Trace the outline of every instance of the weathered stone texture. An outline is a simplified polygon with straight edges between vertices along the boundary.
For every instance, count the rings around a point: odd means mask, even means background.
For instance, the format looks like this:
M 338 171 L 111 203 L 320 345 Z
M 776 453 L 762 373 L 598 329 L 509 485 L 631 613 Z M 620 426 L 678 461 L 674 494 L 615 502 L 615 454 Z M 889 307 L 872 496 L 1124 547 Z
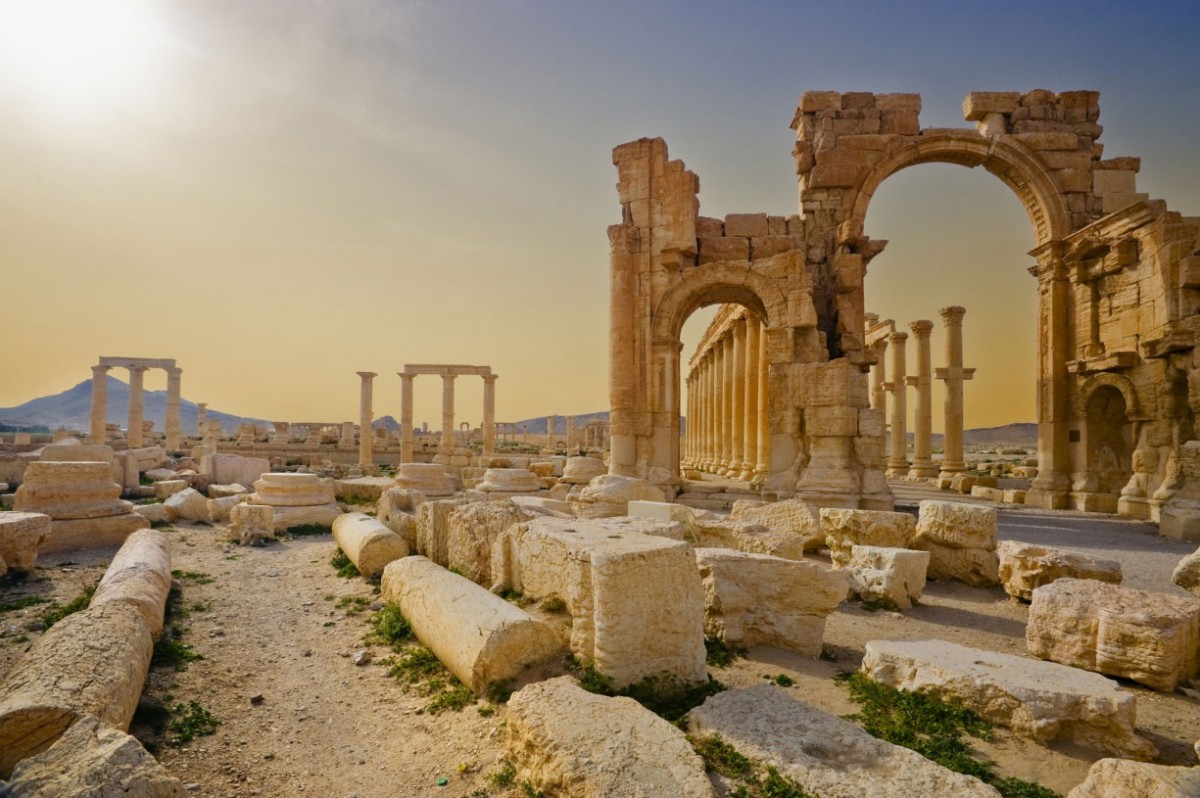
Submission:
M 831 508 L 822 508 L 819 513 L 820 528 L 835 568 L 843 567 L 850 561 L 851 549 L 854 545 L 861 545 L 894 548 L 910 548 L 915 536 L 916 518 L 909 513 Z
M 90 606 L 97 607 L 112 601 L 126 602 L 138 609 L 153 637 L 157 639 L 163 630 L 165 608 L 172 581 L 171 560 L 165 537 L 160 532 L 148 529 L 132 532 L 115 555 L 92 596 Z
M 442 499 L 424 502 L 417 507 L 415 527 L 416 541 L 415 552 L 444 567 L 449 567 L 449 519 L 452 512 L 459 507 L 467 503 L 465 499 Z
M 1130 761 L 1126 759 L 1109 758 L 1097 761 L 1092 765 L 1084 782 L 1077 786 L 1068 793 L 1067 798 L 1195 798 L 1200 795 L 1200 768 L 1172 766 Z
M 257 505 L 242 503 L 232 508 L 230 512 L 230 524 L 228 532 L 228 539 L 232 542 L 243 544 L 257 544 L 267 540 L 273 538 L 275 533 L 273 508 L 265 505 Z
M 607 473 L 607 467 L 601 459 L 589 457 L 569 457 L 566 462 L 560 482 L 573 485 L 587 485 L 593 479 Z
M 1172 582 L 1186 589 L 1200 597 L 1200 548 L 1198 550 L 1180 560 L 1172 574 Z
M 170 520 L 194 521 L 210 522 L 211 520 L 208 510 L 208 500 L 199 492 L 189 487 L 168 497 L 163 503 Z
M 598 518 L 628 515 L 628 502 L 635 500 L 654 501 L 665 501 L 665 496 L 661 490 L 645 480 L 629 477 L 604 474 L 593 479 L 578 494 L 568 499 L 576 515 L 582 518 Z
M 1009 595 L 1027 602 L 1031 601 L 1033 589 L 1061 578 L 1092 579 L 1119 585 L 1123 577 L 1120 561 L 1095 557 L 1084 553 L 1062 550 L 1015 541 L 1003 541 L 998 546 L 1000 580 Z
M 454 508 L 445 520 L 447 565 L 458 570 L 463 576 L 485 587 L 493 585 L 492 564 L 493 547 L 500 535 L 511 526 L 524 520 L 526 516 L 511 501 L 467 503 Z
M 907 609 L 920 600 L 924 588 L 931 555 L 927 552 L 908 549 L 853 545 L 845 568 L 851 591 L 863 599 L 888 602 L 901 609 Z
M 409 549 L 405 540 L 372 517 L 361 513 L 346 513 L 335 519 L 332 526 L 332 534 L 336 543 L 366 579 L 372 579 L 380 575 L 388 563 L 409 555 Z
M 120 500 L 121 486 L 113 481 L 111 468 L 103 462 L 71 462 L 37 461 L 29 464 L 25 471 L 23 484 L 15 492 L 13 508 L 17 511 L 42 512 L 57 520 L 86 519 L 119 515 L 131 512 L 131 503 Z
M 913 547 L 930 552 L 931 558 L 928 576 L 934 579 L 954 579 L 977 587 L 998 584 L 999 557 L 995 554 L 997 517 L 995 508 L 947 501 L 923 500 L 920 504 Z
M 398 487 L 419 491 L 426 497 L 440 497 L 454 495 L 454 486 L 447 474 L 444 466 L 433 463 L 403 463 L 398 466 L 395 481 Z
M 797 535 L 803 540 L 804 551 L 817 551 L 824 543 L 824 538 L 819 521 L 811 509 L 803 500 L 791 499 L 754 506 L 744 505 L 740 502 L 734 504 L 729 520 L 751 522 L 764 525 L 776 532 Z
M 40 513 L 18 512 L 0 512 L 0 577 L 10 570 L 16 573 L 31 573 L 36 566 L 38 547 L 51 535 L 52 521 L 50 516 Z
M 692 534 L 696 545 L 714 548 L 729 548 L 739 551 L 769 555 L 792 560 L 804 560 L 806 538 L 793 532 L 770 528 L 755 521 L 710 520 L 697 520 L 689 530 Z

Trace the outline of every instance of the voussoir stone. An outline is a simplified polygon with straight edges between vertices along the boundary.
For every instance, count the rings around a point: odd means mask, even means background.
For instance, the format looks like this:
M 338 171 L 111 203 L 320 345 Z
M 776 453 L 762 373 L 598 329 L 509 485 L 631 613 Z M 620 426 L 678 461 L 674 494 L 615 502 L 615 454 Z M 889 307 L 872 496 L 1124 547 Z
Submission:
M 977 779 L 950 771 L 910 750 L 875 738 L 854 724 L 795 699 L 782 688 L 774 685 L 759 685 L 750 688 L 719 693 L 686 715 L 689 733 L 701 738 L 716 734 L 745 756 L 775 766 L 781 774 L 799 783 L 809 794 L 823 798 L 919 798 L 949 796 L 956 798 L 999 798 L 1000 793 Z
M 867 642 L 861 671 L 872 679 L 899 689 L 942 692 L 954 696 L 985 719 L 1041 742 L 1064 739 L 1117 756 L 1148 759 L 1158 754 L 1154 745 L 1135 733 L 1136 713 L 1135 696 L 1104 676 L 1051 662 L 976 649 L 938 640 L 904 641 L 876 641 Z
M 1000 580 L 1009 595 L 1027 602 L 1031 601 L 1033 589 L 1061 578 L 1092 579 L 1119 585 L 1122 580 L 1122 569 L 1119 561 L 1096 557 L 1084 553 L 1057 549 L 1016 541 L 1001 541 L 998 546 Z
M 822 508 L 819 512 L 821 531 L 835 567 L 840 568 L 849 563 L 852 546 L 859 545 L 893 548 L 909 548 L 915 536 L 916 518 L 908 513 L 835 508 Z
M 1200 768 L 1162 765 L 1110 758 L 1097 761 L 1090 768 L 1086 779 L 1068 793 L 1067 798 L 1197 798 L 1200 794 Z
M 715 794 L 702 762 L 680 730 L 631 699 L 600 696 L 583 690 L 569 677 L 560 677 L 527 686 L 513 695 L 508 702 L 507 751 L 518 767 L 518 779 L 529 782 L 534 789 L 566 798 L 650 798 L 654 796 L 677 798 L 712 798 Z
M 364 577 L 371 579 L 380 575 L 388 564 L 409 554 L 408 545 L 403 538 L 386 527 L 375 518 L 362 513 L 347 513 L 337 517 L 332 524 L 332 534 L 337 544 Z

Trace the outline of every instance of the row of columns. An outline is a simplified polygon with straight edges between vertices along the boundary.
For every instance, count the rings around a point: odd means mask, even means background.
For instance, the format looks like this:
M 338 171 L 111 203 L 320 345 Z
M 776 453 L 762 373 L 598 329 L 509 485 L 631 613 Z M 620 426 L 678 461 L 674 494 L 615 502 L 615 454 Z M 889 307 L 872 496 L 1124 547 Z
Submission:
M 413 462 L 413 382 L 418 373 L 399 372 L 402 383 L 401 404 L 401 463 Z M 439 375 L 442 379 L 442 435 L 438 452 L 445 454 L 453 453 L 455 446 L 455 404 L 454 391 L 457 374 L 445 373 Z M 479 374 L 483 381 L 483 454 L 493 454 L 495 449 L 495 385 L 498 374 Z M 364 377 L 364 391 L 368 390 L 366 383 L 375 374 L 361 371 L 360 376 L 369 373 L 371 377 Z M 369 453 L 364 456 L 360 450 L 360 458 L 369 457 Z
M 131 364 L 123 367 L 128 368 L 129 380 L 128 422 L 126 441 L 131 448 L 144 446 L 144 372 L 151 366 Z M 92 367 L 93 377 L 91 400 L 90 439 L 92 443 L 103 444 L 106 440 L 107 400 L 107 374 L 115 366 L 100 364 Z M 169 450 L 178 450 L 181 444 L 180 410 L 181 406 L 181 368 L 169 366 L 165 368 L 167 375 L 167 403 L 165 425 L 165 447 Z
M 687 420 L 684 444 L 684 461 L 687 466 L 742 480 L 749 480 L 767 473 L 769 439 L 767 435 L 767 382 L 768 370 L 765 327 L 759 320 L 744 316 L 733 320 L 725 333 L 701 354 L 687 377 L 688 393 Z
M 966 311 L 960 306 L 949 306 L 939 310 L 944 323 L 946 367 L 933 370 L 931 360 L 931 335 L 934 325 L 930 320 L 918 320 L 910 324 L 916 347 L 916 375 L 907 375 L 906 351 L 909 334 L 897 330 L 873 344 L 880 353 L 879 361 L 873 369 L 871 401 L 872 407 L 888 415 L 890 401 L 890 439 L 888 447 L 887 477 L 919 479 L 952 474 L 966 470 L 963 445 L 964 412 L 963 407 L 963 382 L 972 379 L 976 369 L 963 367 L 962 321 Z M 936 378 L 945 381 L 943 457 L 940 465 L 932 460 L 932 380 Z M 911 464 L 907 458 L 907 390 L 914 387 L 914 449 Z M 889 347 L 892 378 L 888 380 L 885 356 Z

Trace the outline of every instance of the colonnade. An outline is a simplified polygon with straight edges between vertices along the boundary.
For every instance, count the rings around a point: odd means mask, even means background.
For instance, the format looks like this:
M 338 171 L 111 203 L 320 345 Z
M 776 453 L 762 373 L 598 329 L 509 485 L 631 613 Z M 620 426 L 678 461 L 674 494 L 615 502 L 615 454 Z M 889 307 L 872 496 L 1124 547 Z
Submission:
M 403 372 L 398 373 L 402 381 L 401 423 L 401 463 L 413 462 L 413 380 L 419 375 L 433 375 L 442 377 L 443 398 L 442 417 L 442 434 L 439 454 L 452 454 L 455 448 L 455 416 L 454 393 L 455 380 L 459 376 L 480 376 L 483 380 L 483 454 L 493 454 L 495 449 L 495 385 L 498 375 L 492 373 L 489 366 L 406 364 Z
M 127 368 L 129 375 L 129 393 L 127 443 L 130 448 L 144 446 L 144 412 L 143 379 L 145 371 L 150 368 L 163 368 L 167 373 L 167 403 L 165 423 L 165 447 L 169 450 L 178 450 L 181 444 L 180 408 L 181 402 L 181 369 L 177 367 L 173 359 L 130 358 L 125 357 L 101 357 L 98 365 L 92 367 L 93 377 L 91 400 L 90 439 L 92 443 L 102 444 L 106 442 L 107 396 L 107 373 L 112 368 Z

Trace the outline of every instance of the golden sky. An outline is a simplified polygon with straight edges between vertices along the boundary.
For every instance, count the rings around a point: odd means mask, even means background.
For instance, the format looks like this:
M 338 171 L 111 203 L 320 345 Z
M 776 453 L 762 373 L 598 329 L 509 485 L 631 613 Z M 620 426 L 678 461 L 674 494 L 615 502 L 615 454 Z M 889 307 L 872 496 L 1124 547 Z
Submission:
M 922 92 L 925 126 L 964 126 L 958 106 L 968 90 L 1099 89 L 1108 155 L 1142 155 L 1141 188 L 1186 214 L 1200 214 L 1200 92 L 1196 13 L 1188 3 L 1160 15 L 1087 4 L 962 4 L 805 4 L 469 2 L 398 2 L 394 0 L 0 0 L 0 278 L 5 359 L 0 407 L 61 391 L 88 377 L 98 355 L 174 357 L 183 369 L 184 396 L 227 412 L 287 421 L 357 419 L 359 370 L 377 371 L 375 413 L 399 415 L 399 371 L 406 362 L 488 364 L 498 373 L 498 420 L 607 408 L 607 226 L 620 220 L 611 147 L 637 137 L 660 135 L 701 179 L 701 214 L 796 212 L 790 121 L 798 94 L 808 89 Z M 986 172 L 932 164 L 898 174 L 882 185 L 867 220 L 867 234 L 892 241 L 867 276 L 868 309 L 898 320 L 935 319 L 934 363 L 941 365 L 939 306 L 965 304 L 966 363 L 980 370 L 966 391 L 968 427 L 1033 420 L 1035 281 L 1026 274 L 1033 237 L 1017 198 Z M 440 425 L 440 381 L 417 380 L 415 420 Z M 459 379 L 459 420 L 480 422 L 481 382 Z M 687 352 L 703 325 L 699 313 L 687 328 Z M 147 387 L 162 388 L 166 379 L 151 371 Z

